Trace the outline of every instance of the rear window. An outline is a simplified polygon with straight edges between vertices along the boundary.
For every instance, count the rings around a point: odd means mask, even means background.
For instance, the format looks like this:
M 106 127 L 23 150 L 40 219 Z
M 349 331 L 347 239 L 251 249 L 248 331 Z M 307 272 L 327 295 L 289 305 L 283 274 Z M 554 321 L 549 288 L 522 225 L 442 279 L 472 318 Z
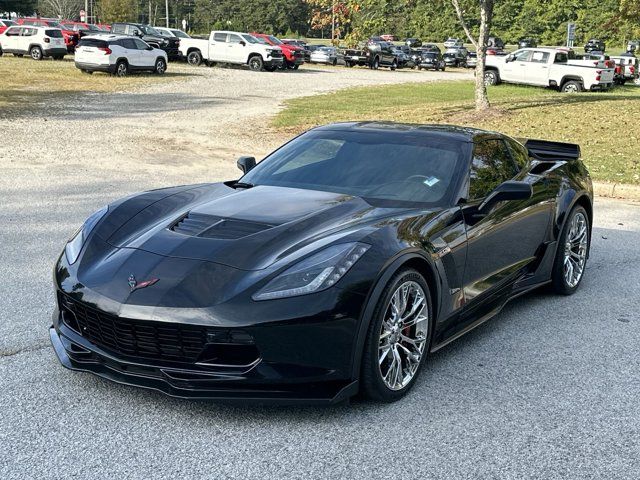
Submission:
M 63 35 L 61 31 L 59 30 L 45 30 L 45 35 L 52 38 L 63 38 Z
M 89 47 L 104 48 L 108 47 L 108 43 L 106 41 L 102 40 L 87 38 L 83 39 L 81 39 L 78 44 L 78 47 Z

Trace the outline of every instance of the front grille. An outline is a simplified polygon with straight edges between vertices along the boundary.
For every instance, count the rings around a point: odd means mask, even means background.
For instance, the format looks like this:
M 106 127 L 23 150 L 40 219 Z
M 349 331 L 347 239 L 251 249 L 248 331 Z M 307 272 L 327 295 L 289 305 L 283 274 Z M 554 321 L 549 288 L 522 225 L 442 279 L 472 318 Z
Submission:
M 63 312 L 63 320 L 66 325 L 97 346 L 106 350 L 119 354 L 158 360 L 192 363 L 196 361 L 205 347 L 210 329 L 200 326 L 136 320 L 120 318 L 92 308 L 61 295 L 60 306 Z

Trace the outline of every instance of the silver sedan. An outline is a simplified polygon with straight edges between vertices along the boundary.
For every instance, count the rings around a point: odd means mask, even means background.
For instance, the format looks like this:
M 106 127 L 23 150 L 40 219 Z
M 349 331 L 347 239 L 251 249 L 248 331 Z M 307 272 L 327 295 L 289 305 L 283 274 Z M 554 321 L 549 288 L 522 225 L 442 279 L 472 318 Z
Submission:
M 332 65 L 344 64 L 344 55 L 340 52 L 334 47 L 320 47 L 311 53 L 310 58 L 310 63 L 318 63 Z

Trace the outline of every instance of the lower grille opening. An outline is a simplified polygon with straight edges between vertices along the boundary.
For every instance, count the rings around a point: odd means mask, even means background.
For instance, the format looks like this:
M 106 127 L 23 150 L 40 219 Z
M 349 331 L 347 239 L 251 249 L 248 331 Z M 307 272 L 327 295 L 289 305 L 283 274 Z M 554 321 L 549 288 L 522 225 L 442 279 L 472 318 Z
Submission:
M 252 364 L 259 359 L 260 355 L 251 335 L 242 330 L 214 328 L 196 325 L 128 319 L 112 315 L 77 301 L 63 294 L 59 294 L 59 305 L 63 323 L 93 344 L 106 351 L 132 357 L 140 357 L 151 360 L 186 363 L 211 364 L 234 367 Z

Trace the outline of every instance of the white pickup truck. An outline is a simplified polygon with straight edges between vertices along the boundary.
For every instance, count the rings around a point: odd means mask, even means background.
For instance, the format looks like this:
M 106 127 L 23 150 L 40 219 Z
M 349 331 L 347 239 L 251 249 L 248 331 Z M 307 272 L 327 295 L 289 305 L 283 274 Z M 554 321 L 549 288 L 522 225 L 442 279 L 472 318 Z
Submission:
M 613 85 L 614 69 L 594 65 L 590 62 L 575 60 L 570 59 L 570 53 L 567 49 L 559 48 L 524 48 L 505 56 L 490 55 L 486 56 L 485 85 L 495 85 L 501 82 L 558 88 L 563 92 L 580 92 L 584 90 L 606 90 Z
M 188 38 L 180 38 L 180 48 L 182 55 L 186 57 L 189 64 L 198 65 L 204 61 L 211 63 L 222 63 L 242 65 L 248 65 L 251 70 L 259 71 L 264 69 L 271 72 L 283 64 L 283 54 L 279 47 L 269 45 L 247 33 L 224 31 L 212 31 L 208 39 Z

